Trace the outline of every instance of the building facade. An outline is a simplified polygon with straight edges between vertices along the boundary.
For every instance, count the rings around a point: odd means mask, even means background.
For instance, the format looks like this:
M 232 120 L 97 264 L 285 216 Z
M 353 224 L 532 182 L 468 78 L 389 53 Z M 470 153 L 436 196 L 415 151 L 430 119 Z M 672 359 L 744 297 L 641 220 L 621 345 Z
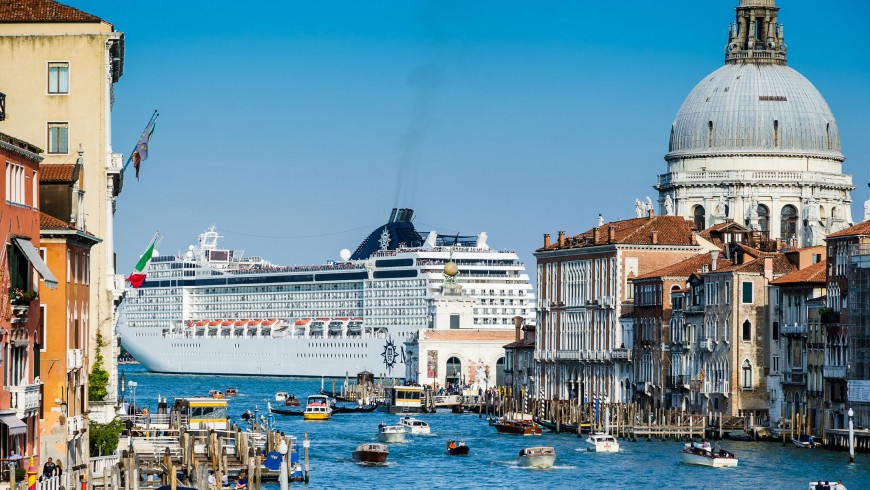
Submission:
M 24 456 L 37 456 L 36 461 L 40 461 L 40 421 L 44 397 L 43 384 L 40 379 L 41 363 L 50 361 L 42 356 L 46 340 L 40 317 L 40 295 L 58 286 L 57 281 L 40 256 L 39 177 L 40 148 L 0 132 L 0 160 L 4 161 L 6 170 L 4 176 L 5 198 L 0 207 L 0 228 L 6 231 L 0 256 L 0 284 L 4 285 L 0 304 L 0 368 L 3 372 L 3 388 L 0 392 L 0 453 L 5 457 L 14 453 Z
M 582 404 L 597 399 L 603 402 L 627 402 L 632 400 L 634 371 L 630 363 L 632 338 L 622 315 L 632 310 L 636 300 L 630 279 L 674 263 L 704 251 L 686 220 L 675 216 L 656 216 L 651 209 L 646 217 L 605 223 L 578 235 L 569 237 L 560 231 L 556 242 L 550 242 L 549 235 L 545 235 L 544 246 L 536 251 L 538 308 L 535 357 L 539 364 L 539 392 L 546 399 L 575 400 Z
M 787 47 L 779 17 L 780 10 L 773 0 L 740 0 L 736 10 L 736 21 L 729 27 L 724 66 L 704 78 L 689 94 L 672 123 L 668 152 L 665 156 L 668 171 L 658 177 L 659 206 L 662 212 L 692 219 L 699 230 L 730 219 L 794 246 L 820 245 L 825 235 L 851 225 L 851 177 L 842 173 L 842 156 L 837 123 L 823 96 L 807 79 L 786 64 Z
M 43 166 L 40 177 L 41 229 L 41 251 L 51 270 L 65 271 L 65 275 L 59 275 L 59 289 L 41 294 L 40 303 L 43 330 L 45 337 L 41 350 L 46 360 L 41 363 L 40 377 L 44 385 L 44 392 L 40 455 L 62 462 L 72 481 L 78 481 L 79 475 L 86 474 L 89 460 L 88 415 L 88 374 L 84 361 L 90 342 L 87 328 L 89 316 L 90 290 L 90 250 L 100 240 L 83 230 L 83 191 L 79 185 L 84 164 L 81 151 L 75 164 L 59 164 Z
M 515 320 L 515 337 L 513 342 L 504 346 L 505 354 L 504 386 L 508 387 L 512 396 L 516 399 L 535 398 L 537 391 L 536 384 L 537 376 L 537 364 L 534 359 L 535 349 L 535 332 L 536 328 L 534 324 L 523 324 L 523 318 L 518 316 Z
M 122 158 L 112 151 L 111 117 L 114 85 L 123 74 L 124 52 L 124 36 L 109 23 L 93 15 L 51 0 L 24 0 L 0 4 L 0 64 L 16 68 L 0 71 L 0 90 L 6 94 L 7 119 L 0 123 L 1 129 L 45 148 L 43 165 L 68 164 L 75 160 L 75 150 L 82 149 L 88 156 L 80 186 L 85 190 L 84 207 L 90 211 L 74 225 L 102 239 L 91 251 L 90 272 L 91 283 L 87 331 L 93 341 L 98 328 L 107 342 L 102 353 L 111 377 L 109 395 L 104 412 L 91 406 L 94 419 L 103 420 L 113 417 L 117 385 L 115 360 L 117 356 L 116 342 L 112 342 L 117 303 L 123 291 L 123 277 L 115 275 L 113 235 L 114 201 L 122 186 Z M 91 352 L 86 354 L 84 362 L 87 367 L 94 357 L 95 342 L 89 342 Z

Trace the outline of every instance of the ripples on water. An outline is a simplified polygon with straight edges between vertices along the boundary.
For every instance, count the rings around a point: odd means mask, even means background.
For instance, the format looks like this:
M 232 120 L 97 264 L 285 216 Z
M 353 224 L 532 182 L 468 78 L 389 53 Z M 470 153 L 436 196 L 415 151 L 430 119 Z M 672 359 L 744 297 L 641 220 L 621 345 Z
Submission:
M 406 443 L 388 445 L 390 450 L 389 463 L 383 466 L 362 466 L 352 462 L 351 455 L 357 444 L 376 441 L 378 422 L 394 423 L 398 416 L 375 412 L 366 414 L 340 414 L 325 422 L 306 422 L 299 417 L 275 416 L 276 428 L 300 438 L 307 431 L 311 440 L 311 488 L 353 488 L 370 489 L 393 488 L 565 488 L 578 489 L 643 488 L 692 489 L 698 488 L 793 489 L 806 490 L 808 481 L 818 479 L 842 480 L 849 490 L 870 489 L 870 458 L 865 454 L 856 455 L 856 464 L 848 465 L 848 453 L 823 450 L 804 450 L 776 443 L 723 441 L 721 445 L 740 459 L 739 467 L 715 469 L 682 464 L 679 452 L 683 443 L 670 441 L 632 442 L 620 440 L 621 453 L 599 454 L 586 452 L 583 440 L 571 435 L 545 432 L 539 437 L 500 435 L 475 414 L 456 415 L 447 412 L 420 416 L 432 425 L 432 435 L 408 435 Z M 247 409 L 257 406 L 263 415 L 270 400 L 274 406 L 274 394 L 279 391 L 294 393 L 301 398 L 319 391 L 322 380 L 252 377 L 164 375 L 147 373 L 140 366 L 122 366 L 128 380 L 138 381 L 136 397 L 139 404 L 156 411 L 157 395 L 171 398 L 178 396 L 204 396 L 212 389 L 239 388 L 239 397 L 229 399 L 229 414 L 236 420 Z M 555 468 L 545 470 L 517 467 L 515 458 L 520 448 L 535 445 L 553 445 L 558 453 Z M 464 439 L 470 447 L 470 456 L 448 456 L 445 448 L 447 439 Z M 278 489 L 277 483 L 262 487 L 269 490 Z M 326 388 L 332 390 L 332 381 L 326 380 Z

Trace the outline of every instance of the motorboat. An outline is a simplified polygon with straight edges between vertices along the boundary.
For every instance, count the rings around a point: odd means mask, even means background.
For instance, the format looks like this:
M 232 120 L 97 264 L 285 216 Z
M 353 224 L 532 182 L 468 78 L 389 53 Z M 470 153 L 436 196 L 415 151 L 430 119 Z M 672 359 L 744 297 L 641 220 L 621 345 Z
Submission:
M 209 397 L 213 398 L 214 399 L 221 399 L 225 398 L 225 397 L 224 393 L 219 390 L 210 390 L 209 393 Z
M 358 445 L 352 456 L 354 461 L 358 463 L 369 464 L 382 464 L 386 462 L 389 452 L 386 445 L 382 444 L 365 443 Z
M 705 443 L 701 445 L 694 443 L 685 443 L 682 453 L 684 463 L 698 465 L 714 467 L 736 467 L 738 464 L 738 459 L 731 453 L 720 449 L 716 450 L 710 448 L 709 443 Z
M 590 433 L 586 439 L 587 447 L 587 451 L 592 452 L 619 452 L 620 447 L 618 442 L 613 435 L 602 433 Z
M 809 483 L 808 490 L 816 490 L 821 484 L 821 488 L 828 488 L 831 490 L 847 490 L 846 488 L 839 480 L 835 482 L 836 481 L 830 480 L 826 481 L 822 480 L 823 481 L 810 481 Z
M 817 441 L 812 435 L 802 434 L 797 439 L 792 437 L 791 441 L 795 447 L 811 449 L 821 447 L 821 442 Z
M 278 402 L 285 402 L 290 395 L 289 393 L 285 392 L 277 392 L 275 395 L 275 401 Z
M 312 395 L 308 397 L 305 410 L 303 414 L 305 420 L 328 420 L 332 412 L 331 405 L 329 401 L 329 398 L 323 395 Z
M 341 406 L 336 404 L 332 408 L 332 414 L 351 413 L 369 413 L 374 412 L 377 408 L 377 404 L 365 405 L 359 405 L 359 404 L 349 407 L 345 406 Z
M 238 389 L 234 387 L 228 387 L 225 391 L 224 393 L 225 397 L 234 397 L 238 395 Z
M 517 464 L 522 467 L 543 468 L 550 468 L 554 465 L 556 457 L 556 452 L 554 448 L 550 446 L 538 446 L 521 449 L 517 460 Z
M 284 401 L 284 405 L 287 406 L 300 406 L 301 404 L 299 400 L 295 395 L 291 394 L 289 394 Z
M 449 440 L 447 443 L 447 450 L 448 454 L 453 455 L 468 455 L 470 448 L 466 445 L 464 441 L 460 440 L 458 443 L 454 440 Z
M 748 442 L 753 440 L 753 436 L 745 431 L 739 430 L 741 431 L 735 431 L 731 432 L 726 436 L 729 440 L 738 441 Z
M 430 434 L 431 430 L 429 424 L 424 421 L 406 416 L 399 421 L 399 425 L 403 427 L 407 433 L 416 434 Z
M 496 429 L 499 433 L 518 435 L 542 435 L 542 428 L 533 421 L 526 420 L 504 419 L 499 419 L 494 425 Z
M 383 423 L 381 423 L 378 428 L 378 436 L 380 441 L 390 443 L 400 443 L 405 441 L 405 437 L 407 433 L 404 426 L 396 425 L 389 426 Z

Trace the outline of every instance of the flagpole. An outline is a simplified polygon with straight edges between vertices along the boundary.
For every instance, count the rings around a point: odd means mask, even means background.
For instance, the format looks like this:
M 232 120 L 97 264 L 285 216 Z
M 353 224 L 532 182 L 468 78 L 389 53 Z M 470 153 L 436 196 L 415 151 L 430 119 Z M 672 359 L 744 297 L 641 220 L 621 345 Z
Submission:
M 130 153 L 126 162 L 122 169 L 122 173 L 124 173 L 128 167 L 132 160 L 132 155 L 136 152 L 138 148 L 138 144 L 139 140 L 138 139 L 134 146 L 134 150 L 130 152 Z M 143 135 L 145 130 L 147 130 L 150 125 L 154 122 L 159 115 L 158 111 L 154 110 L 150 120 L 143 130 Z

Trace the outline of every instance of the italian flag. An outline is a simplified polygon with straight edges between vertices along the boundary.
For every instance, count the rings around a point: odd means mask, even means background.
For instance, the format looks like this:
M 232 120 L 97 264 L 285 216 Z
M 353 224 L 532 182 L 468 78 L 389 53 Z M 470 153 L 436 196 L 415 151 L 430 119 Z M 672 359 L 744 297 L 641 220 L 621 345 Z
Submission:
M 148 248 L 135 266 L 135 271 L 129 275 L 126 279 L 134 288 L 139 288 L 144 282 L 146 278 L 146 274 L 143 272 L 150 262 L 153 254 L 156 243 L 156 236 Z

